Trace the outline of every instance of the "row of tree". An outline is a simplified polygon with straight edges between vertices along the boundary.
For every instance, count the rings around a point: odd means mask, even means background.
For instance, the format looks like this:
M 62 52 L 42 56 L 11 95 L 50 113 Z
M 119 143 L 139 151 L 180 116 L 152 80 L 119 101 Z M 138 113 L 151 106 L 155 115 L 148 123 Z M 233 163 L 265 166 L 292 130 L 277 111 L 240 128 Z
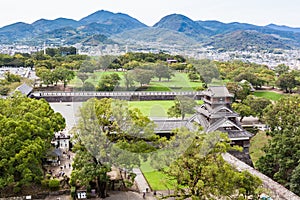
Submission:
M 75 72 L 64 67 L 60 66 L 61 67 L 57 67 L 53 70 L 48 69 L 44 67 L 40 67 L 36 69 L 36 74 L 40 79 L 41 83 L 40 81 L 41 85 L 42 83 L 48 86 L 53 84 L 57 85 L 60 80 L 63 84 L 64 88 L 65 88 L 68 82 L 72 80 L 75 76 Z

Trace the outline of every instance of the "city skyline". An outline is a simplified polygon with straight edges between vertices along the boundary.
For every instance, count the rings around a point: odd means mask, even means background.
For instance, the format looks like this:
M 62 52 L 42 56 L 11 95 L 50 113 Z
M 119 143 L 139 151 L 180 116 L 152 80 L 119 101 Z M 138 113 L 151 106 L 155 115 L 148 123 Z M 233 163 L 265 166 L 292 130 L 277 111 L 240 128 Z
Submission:
M 7 0 L 2 3 L 0 10 L 0 27 L 19 22 L 31 23 L 42 18 L 52 20 L 60 17 L 78 20 L 99 10 L 105 10 L 116 13 L 119 12 L 127 14 L 135 18 L 149 26 L 153 26 L 157 22 L 163 17 L 167 15 L 176 13 L 185 15 L 193 20 L 217 20 L 225 23 L 234 22 L 248 23 L 263 26 L 272 23 L 279 25 L 284 25 L 292 27 L 300 27 L 299 15 L 300 5 L 296 0 L 290 0 L 287 2 L 276 0 L 266 0 L 262 1 L 256 0 L 251 1 L 231 0 L 209 0 L 192 0 L 188 1 L 176 0 L 165 0 L 161 1 L 155 0 L 149 1 L 127 0 L 91 0 L 87 1 L 75 0 L 69 0 L 59 1 L 57 0 L 38 2 L 34 0 L 23 1 L 13 0 Z

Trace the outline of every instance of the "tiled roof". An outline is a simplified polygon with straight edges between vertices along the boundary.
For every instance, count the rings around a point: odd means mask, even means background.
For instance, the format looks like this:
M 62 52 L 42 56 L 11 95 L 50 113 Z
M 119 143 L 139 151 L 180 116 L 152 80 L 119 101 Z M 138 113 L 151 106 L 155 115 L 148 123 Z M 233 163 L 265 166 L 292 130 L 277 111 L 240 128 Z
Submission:
M 22 84 L 22 85 L 16 88 L 16 91 L 19 91 L 23 94 L 28 96 L 31 92 L 32 92 L 33 88 L 29 86 L 25 83 Z
M 233 97 L 233 95 L 229 93 L 228 89 L 224 86 L 211 86 L 205 91 L 203 91 L 203 94 L 206 95 L 216 97 Z
M 161 119 L 159 120 L 153 120 L 156 126 L 155 128 L 155 132 L 169 132 L 174 129 L 182 127 L 185 127 L 187 122 L 188 122 L 187 120 L 173 119 Z

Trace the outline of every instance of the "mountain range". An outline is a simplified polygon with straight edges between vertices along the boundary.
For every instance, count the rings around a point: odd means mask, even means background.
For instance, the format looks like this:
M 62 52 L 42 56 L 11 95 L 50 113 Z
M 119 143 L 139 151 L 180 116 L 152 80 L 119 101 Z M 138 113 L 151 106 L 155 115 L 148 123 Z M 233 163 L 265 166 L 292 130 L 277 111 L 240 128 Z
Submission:
M 300 48 L 300 28 L 295 28 L 270 24 L 266 26 L 259 26 L 251 24 L 241 23 L 236 22 L 232 23 L 225 23 L 218 21 L 209 20 L 205 21 L 195 21 L 181 14 L 172 14 L 164 17 L 152 27 L 148 26 L 134 18 L 126 14 L 120 13 L 114 13 L 104 10 L 100 10 L 85 17 L 77 21 L 72 19 L 60 18 L 54 20 L 40 19 L 30 24 L 19 22 L 5 26 L 0 29 L 0 44 L 20 44 L 39 45 L 45 42 L 50 43 L 64 45 L 73 45 L 78 43 L 83 45 L 116 44 L 125 44 L 129 42 L 159 43 L 164 44 L 183 46 L 199 45 L 217 49 L 228 50 L 245 50 L 254 49 L 258 50 L 267 49 L 287 49 Z

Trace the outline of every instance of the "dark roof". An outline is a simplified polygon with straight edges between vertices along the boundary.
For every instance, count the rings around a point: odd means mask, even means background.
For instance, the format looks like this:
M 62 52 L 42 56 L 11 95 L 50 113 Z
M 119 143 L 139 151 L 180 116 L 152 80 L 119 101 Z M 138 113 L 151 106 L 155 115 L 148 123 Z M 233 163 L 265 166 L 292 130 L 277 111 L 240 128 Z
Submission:
M 52 149 L 52 151 L 48 152 L 48 154 L 46 155 L 56 157 L 60 157 L 62 154 L 61 150 L 58 148 L 54 148 L 56 149 Z
M 233 95 L 229 93 L 228 89 L 224 86 L 209 86 L 207 90 L 202 93 L 205 95 L 216 97 L 233 97 Z
M 185 127 L 187 123 L 187 120 L 173 119 L 163 119 L 158 120 L 153 120 L 156 126 L 155 128 L 155 132 L 170 132 L 174 129 L 178 128 Z
M 25 83 L 22 84 L 22 85 L 16 88 L 16 91 L 19 91 L 23 94 L 28 96 L 31 92 L 32 92 L 33 88 L 29 86 Z

